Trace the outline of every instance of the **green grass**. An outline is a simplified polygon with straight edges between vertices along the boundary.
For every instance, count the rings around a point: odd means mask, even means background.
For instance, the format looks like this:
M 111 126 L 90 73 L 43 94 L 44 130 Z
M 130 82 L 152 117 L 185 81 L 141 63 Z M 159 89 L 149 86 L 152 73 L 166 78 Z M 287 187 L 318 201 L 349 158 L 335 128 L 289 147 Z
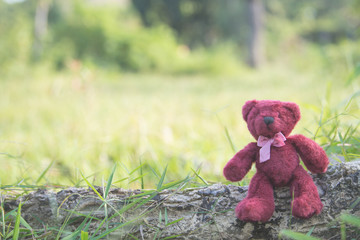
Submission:
M 101 208 L 106 215 L 102 220 L 89 215 L 83 216 L 83 222 L 71 233 L 67 229 L 72 217 L 81 214 L 70 210 L 62 227 L 34 231 L 21 216 L 21 206 L 15 211 L 6 214 L 1 205 L 1 236 L 5 239 L 27 237 L 66 239 L 99 239 L 109 236 L 115 231 L 132 224 L 138 224 L 139 219 L 152 211 L 144 211 L 141 215 L 126 219 L 122 218 L 125 212 L 145 206 L 157 193 L 170 188 L 179 190 L 192 186 L 205 186 L 218 181 L 225 182 L 222 173 L 223 165 L 242 147 L 253 140 L 241 116 L 241 108 L 245 101 L 251 99 L 274 99 L 297 102 L 301 106 L 303 118 L 293 132 L 305 134 L 323 145 L 329 154 L 342 157 L 347 161 L 358 157 L 360 142 L 358 131 L 359 121 L 359 96 L 356 71 L 340 82 L 329 74 L 325 77 L 315 73 L 301 73 L 274 65 L 257 72 L 244 71 L 242 75 L 221 77 L 193 76 L 124 75 L 86 69 L 77 72 L 56 74 L 33 74 L 28 77 L 2 80 L 0 92 L 0 138 L 0 187 L 3 192 L 15 190 L 21 194 L 39 187 L 87 186 L 91 188 L 102 202 Z M 108 200 L 111 187 L 151 189 L 131 198 L 122 209 L 115 210 Z M 155 239 L 178 237 L 163 235 L 163 230 L 183 219 L 168 220 L 166 210 L 159 213 L 159 225 L 156 229 Z M 339 220 L 342 237 L 346 236 L 346 225 L 358 227 L 359 219 L 344 214 Z M 306 235 L 284 230 L 280 234 L 295 239 L 316 239 L 311 236 L 312 230 Z M 99 224 L 95 231 L 89 231 L 89 226 L 96 220 Z M 247 184 L 253 173 L 249 173 L 241 184 Z M 116 226 L 110 224 L 114 218 L 119 219 Z M 94 186 L 102 186 L 102 195 Z M 116 213 L 108 217 L 109 208 Z M 128 234 L 128 239 L 137 237 Z
M 102 194 L 98 191 L 94 185 L 89 182 L 87 178 L 82 175 L 83 179 L 88 187 L 93 190 L 96 194 L 95 198 L 98 198 L 102 203 L 95 211 L 104 211 L 104 217 L 95 217 L 92 212 L 86 214 L 70 209 L 63 209 L 61 203 L 56 211 L 65 210 L 67 214 L 61 226 L 47 226 L 43 228 L 32 229 L 30 225 L 21 217 L 21 212 L 22 204 L 16 209 L 5 213 L 2 200 L 0 209 L 1 213 L 0 220 L 1 231 L 0 232 L 0 239 L 21 239 L 25 238 L 48 239 L 102 239 L 109 237 L 114 232 L 119 231 L 128 225 L 140 227 L 145 216 L 157 211 L 162 202 L 153 201 L 153 198 L 163 190 L 170 189 L 174 190 L 173 194 L 189 186 L 191 182 L 195 182 L 198 175 L 194 174 L 178 181 L 163 183 L 166 176 L 166 167 L 157 183 L 158 189 L 150 190 L 144 190 L 142 193 L 134 195 L 126 199 L 122 208 L 118 208 L 114 205 L 113 196 L 110 196 L 110 188 L 113 182 L 116 166 L 115 164 L 107 181 L 103 181 L 102 188 Z M 163 213 L 159 210 L 159 223 L 151 227 L 156 231 L 155 239 L 168 239 L 175 238 L 180 235 L 172 236 L 166 236 L 163 232 L 172 225 L 180 222 L 184 218 L 174 219 L 168 219 L 167 209 L 166 208 Z M 131 234 L 127 234 L 123 236 L 127 239 L 137 238 Z M 129 173 L 129 177 L 136 172 L 140 172 L 140 167 Z M 75 229 L 71 225 L 75 221 L 83 220 L 77 224 Z M 129 211 L 134 211 L 139 209 L 138 214 L 128 214 Z M 113 211 L 110 217 L 109 213 L 110 207 Z M 92 229 L 91 224 L 96 224 Z M 66 198 L 63 203 L 68 199 Z
M 360 229 L 360 218 L 356 216 L 344 213 L 339 216 L 340 217 L 329 224 L 329 228 L 331 228 L 330 224 L 331 225 L 335 224 L 336 225 L 340 225 L 339 228 L 340 230 L 341 240 L 346 240 L 347 229 L 353 230 L 354 229 Z M 311 236 L 312 232 L 315 228 L 315 226 L 306 234 L 301 233 L 290 230 L 284 229 L 280 231 L 279 236 L 280 237 L 286 237 L 290 239 L 299 240 L 319 240 L 322 238 L 319 238 Z
M 338 99 L 346 99 L 354 92 L 354 88 L 345 86 L 346 80 L 340 81 L 333 79 L 329 74 L 326 78 L 316 74 L 302 73 L 282 68 L 275 65 L 258 72 L 244 70 L 242 75 L 218 77 L 188 76 L 177 77 L 150 75 L 124 75 L 92 70 L 85 68 L 78 72 L 55 74 L 35 74 L 19 79 L 2 80 L 0 94 L 0 165 L 1 185 L 4 190 L 8 184 L 12 188 L 28 186 L 49 185 L 54 186 L 85 185 L 82 173 L 93 184 L 101 185 L 101 178 L 110 176 L 113 164 L 118 164 L 113 180 L 114 186 L 129 188 L 156 188 L 155 184 L 161 179 L 164 168 L 167 165 L 166 181 L 182 179 L 194 169 L 201 169 L 201 176 L 208 182 L 224 181 L 222 169 L 226 162 L 233 156 L 234 152 L 253 140 L 246 127 L 241 115 L 241 108 L 245 101 L 251 99 L 276 99 L 296 102 L 301 106 L 303 118 L 293 132 L 300 133 L 313 137 L 323 144 L 338 141 L 333 147 L 346 146 L 340 141 L 347 141 L 356 131 L 359 121 L 358 98 L 354 97 L 351 104 L 345 107 L 348 114 L 341 115 L 343 103 Z M 123 176 L 140 166 L 141 174 L 134 174 L 125 180 Z M 339 153 L 346 153 L 346 149 L 340 149 Z M 352 84 L 356 84 L 356 80 L 352 80 Z M 359 139 L 351 139 L 354 143 Z

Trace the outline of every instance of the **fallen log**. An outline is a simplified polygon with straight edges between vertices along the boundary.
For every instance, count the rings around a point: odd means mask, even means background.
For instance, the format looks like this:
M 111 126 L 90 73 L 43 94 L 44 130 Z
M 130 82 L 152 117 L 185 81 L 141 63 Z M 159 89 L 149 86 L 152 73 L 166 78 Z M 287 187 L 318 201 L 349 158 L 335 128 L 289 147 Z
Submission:
M 360 217 L 360 161 L 346 163 L 329 166 L 327 173 L 312 176 L 316 184 L 324 206 L 322 213 L 307 220 L 292 218 L 291 213 L 291 195 L 288 188 L 275 189 L 275 211 L 269 222 L 265 223 L 242 222 L 235 218 L 234 211 L 235 205 L 247 195 L 247 187 L 217 184 L 205 187 L 181 190 L 165 190 L 160 192 L 136 190 L 111 189 L 106 197 L 101 199 L 93 189 L 75 188 L 70 188 L 57 192 L 50 190 L 39 190 L 15 199 L 8 195 L 1 198 L 5 211 L 8 212 L 17 208 L 22 202 L 21 215 L 33 229 L 55 228 L 60 229 L 62 225 L 65 230 L 61 233 L 63 237 L 72 232 L 84 229 L 89 232 L 89 236 L 97 231 L 97 237 L 102 232 L 109 233 L 110 239 L 130 239 L 134 237 L 141 239 L 160 239 L 164 238 L 189 239 L 278 239 L 280 230 L 287 229 L 303 233 L 311 232 L 311 235 L 323 239 L 341 239 L 341 223 L 340 216 L 345 213 Z M 350 225 L 346 225 L 346 239 L 360 239 L 359 230 Z M 55 238 L 58 233 L 53 231 L 51 236 L 47 235 L 47 239 Z M 103 196 L 104 189 L 96 188 L 99 194 Z M 100 228 L 99 225 L 104 218 L 108 218 Z

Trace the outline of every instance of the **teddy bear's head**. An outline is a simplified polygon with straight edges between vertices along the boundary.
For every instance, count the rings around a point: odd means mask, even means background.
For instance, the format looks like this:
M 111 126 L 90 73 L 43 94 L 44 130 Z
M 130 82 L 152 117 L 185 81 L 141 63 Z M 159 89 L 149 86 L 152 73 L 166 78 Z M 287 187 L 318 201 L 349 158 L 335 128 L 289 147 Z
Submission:
M 296 124 L 300 119 L 300 110 L 298 106 L 294 103 L 269 100 L 262 100 L 260 101 L 254 100 L 246 102 L 246 103 L 243 107 L 242 112 L 244 120 L 247 122 L 248 129 L 256 140 L 260 135 L 265 137 L 272 138 L 276 133 L 281 132 L 286 138 L 291 132 Z

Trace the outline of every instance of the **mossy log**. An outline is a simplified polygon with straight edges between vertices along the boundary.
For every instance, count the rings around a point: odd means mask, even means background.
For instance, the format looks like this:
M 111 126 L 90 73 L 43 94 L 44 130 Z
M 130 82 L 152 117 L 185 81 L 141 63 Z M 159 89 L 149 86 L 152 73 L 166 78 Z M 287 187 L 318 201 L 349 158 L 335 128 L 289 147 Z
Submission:
M 39 190 L 15 199 L 9 195 L 1 198 L 7 212 L 16 208 L 22 202 L 22 217 L 35 229 L 66 226 L 67 230 L 74 231 L 85 219 L 89 226 L 88 230 L 90 234 L 96 230 L 101 220 L 106 217 L 110 219 L 100 228 L 104 232 L 106 228 L 115 230 L 108 235 L 112 239 L 131 239 L 130 235 L 139 239 L 161 239 L 173 236 L 177 239 L 278 239 L 280 230 L 287 229 L 302 233 L 311 232 L 311 235 L 323 239 L 341 239 L 340 216 L 345 213 L 360 217 L 360 161 L 345 163 L 330 166 L 325 174 L 312 175 L 316 184 L 324 206 L 322 213 L 307 220 L 292 218 L 291 213 L 291 195 L 288 188 L 275 189 L 275 198 L 276 210 L 268 223 L 258 223 L 244 222 L 237 220 L 234 214 L 234 207 L 246 196 L 248 188 L 231 185 L 216 184 L 206 187 L 181 190 L 166 190 L 158 193 L 154 191 L 152 194 L 140 197 L 134 197 L 144 191 L 137 190 L 111 189 L 107 197 L 107 206 L 105 211 L 103 200 L 91 189 L 77 188 L 69 188 L 61 191 Z M 359 229 L 346 224 L 346 239 L 360 239 Z M 97 188 L 98 193 L 102 194 L 103 188 Z M 90 216 L 93 218 L 90 223 Z

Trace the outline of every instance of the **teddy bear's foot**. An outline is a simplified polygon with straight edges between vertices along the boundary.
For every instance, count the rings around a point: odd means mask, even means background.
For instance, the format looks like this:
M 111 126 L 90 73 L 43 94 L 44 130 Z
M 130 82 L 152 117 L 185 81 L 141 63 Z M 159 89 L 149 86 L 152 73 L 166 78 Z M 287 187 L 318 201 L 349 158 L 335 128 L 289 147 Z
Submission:
M 292 207 L 292 213 L 294 217 L 301 218 L 309 218 L 316 214 L 320 213 L 323 207 L 323 205 L 320 200 L 321 199 L 314 199 L 309 197 L 305 195 L 294 199 Z
M 318 214 L 321 212 L 323 205 L 320 200 L 317 188 L 309 174 L 299 165 L 298 168 L 294 171 L 293 178 L 290 189 L 291 192 L 294 197 L 292 204 L 292 213 L 294 217 L 301 218 L 309 218 L 316 214 Z
M 235 210 L 236 215 L 238 219 L 245 221 L 259 221 L 264 222 L 268 221 L 271 217 L 274 211 L 275 206 L 273 201 L 265 200 L 267 199 L 257 198 L 246 198 L 238 204 Z

